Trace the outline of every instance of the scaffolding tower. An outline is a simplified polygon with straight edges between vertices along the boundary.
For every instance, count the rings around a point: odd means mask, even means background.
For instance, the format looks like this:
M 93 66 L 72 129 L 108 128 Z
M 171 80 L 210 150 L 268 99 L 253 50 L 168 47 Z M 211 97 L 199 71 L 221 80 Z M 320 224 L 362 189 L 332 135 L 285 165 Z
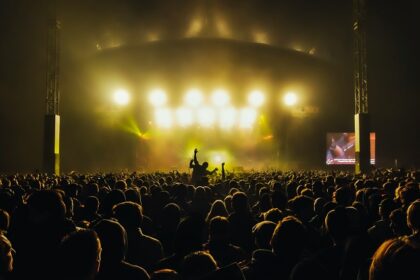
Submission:
M 366 45 L 366 0 L 353 0 L 353 28 L 354 44 L 353 48 L 354 70 L 354 86 L 355 108 L 355 114 L 354 118 L 355 124 L 356 143 L 355 150 L 355 174 L 367 173 L 370 168 L 370 132 L 368 106 L 367 64 L 366 57 L 367 50 Z
M 60 22 L 57 18 L 56 11 L 56 4 L 54 0 L 48 2 L 48 18 L 47 51 L 46 101 L 46 112 L 44 122 L 44 146 L 43 169 L 45 173 L 60 175 L 60 126 L 59 103 L 59 99 L 60 95 L 59 91 L 60 55 Z

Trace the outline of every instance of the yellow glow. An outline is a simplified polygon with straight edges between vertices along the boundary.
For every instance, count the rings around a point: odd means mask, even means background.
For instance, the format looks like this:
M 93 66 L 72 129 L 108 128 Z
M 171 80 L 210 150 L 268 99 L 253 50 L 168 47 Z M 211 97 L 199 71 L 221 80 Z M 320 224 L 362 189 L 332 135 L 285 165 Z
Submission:
M 223 162 L 224 162 L 229 165 L 232 165 L 234 161 L 234 159 L 230 153 L 226 150 L 211 150 L 209 151 L 208 151 L 207 155 L 210 160 L 209 165 L 210 163 L 210 169 L 217 167 L 219 168 L 219 171 L 221 171 L 221 166 L 219 165 Z
M 218 164 L 222 163 L 223 159 L 221 155 L 217 154 L 216 154 L 213 159 L 214 163 Z
M 253 33 L 254 42 L 259 43 L 265 44 L 269 44 L 269 41 L 268 36 L 265 32 L 259 31 L 257 31 Z
M 230 97 L 227 92 L 227 91 L 222 89 L 218 89 L 214 91 L 212 95 L 212 100 L 213 104 L 219 107 L 227 106 L 230 100 Z
M 293 106 L 297 103 L 298 99 L 296 94 L 293 92 L 288 92 L 284 95 L 283 100 L 286 106 Z
M 201 18 L 196 18 L 191 22 L 186 34 L 187 37 L 195 36 L 199 34 L 202 29 L 203 25 Z
M 194 118 L 192 110 L 185 108 L 179 108 L 176 112 L 176 116 L 178 124 L 182 126 L 188 126 L 194 123 Z
M 312 48 L 309 50 L 309 54 L 311 55 L 315 55 L 317 50 L 315 49 L 317 48 Z
M 295 51 L 299 52 L 303 52 L 303 47 L 299 44 L 296 43 L 292 45 L 292 47 Z
M 236 111 L 234 108 L 225 108 L 227 109 L 222 109 L 220 112 L 219 124 L 222 129 L 229 129 L 233 127 L 235 125 L 237 112 Z
M 152 42 L 160 40 L 159 39 L 159 34 L 155 32 L 149 32 L 146 37 L 146 39 L 148 42 Z
M 115 40 L 111 40 L 108 45 L 107 47 L 110 48 L 117 48 L 121 46 L 122 44 L 122 42 Z
M 155 121 L 157 126 L 164 128 L 170 128 L 172 125 L 172 118 L 170 109 L 162 108 L 161 109 L 157 109 L 155 112 Z
M 129 117 L 125 122 L 121 124 L 121 128 L 125 131 L 135 135 L 144 140 L 149 140 L 150 138 L 150 137 L 149 133 L 145 132 L 142 132 L 136 122 L 132 117 Z
M 257 119 L 257 113 L 255 109 L 251 108 L 245 108 L 240 111 L 239 127 L 246 129 L 252 128 Z
M 117 105 L 123 106 L 128 104 L 130 100 L 130 96 L 128 92 L 129 91 L 127 91 L 123 89 L 119 89 L 117 90 L 116 90 L 113 97 L 114 101 Z
M 196 139 L 192 138 L 188 138 L 184 141 L 186 141 L 185 146 L 185 148 L 182 153 L 186 160 L 187 159 L 192 159 L 193 153 L 194 153 L 194 149 L 196 148 L 200 151 L 203 144 L 204 143 L 202 143 Z M 201 159 L 203 155 L 200 152 L 200 157 Z
M 203 96 L 201 91 L 197 89 L 190 89 L 187 93 L 185 97 L 185 103 L 191 106 L 195 107 L 199 105 L 203 102 Z
M 220 36 L 226 38 L 230 38 L 231 36 L 231 32 L 228 26 L 225 21 L 219 18 L 215 23 L 216 24 L 216 28 Z
M 165 105 L 167 102 L 167 96 L 165 92 L 161 89 L 155 89 L 151 91 L 149 95 L 149 100 L 151 104 L 157 107 L 159 107 Z
M 263 92 L 259 90 L 255 90 L 251 92 L 248 97 L 248 101 L 249 105 L 253 106 L 254 107 L 259 107 L 263 105 L 265 101 L 265 98 Z
M 198 116 L 198 123 L 203 126 L 206 127 L 212 126 L 214 124 L 216 117 L 214 110 L 210 108 L 202 108 L 197 112 Z

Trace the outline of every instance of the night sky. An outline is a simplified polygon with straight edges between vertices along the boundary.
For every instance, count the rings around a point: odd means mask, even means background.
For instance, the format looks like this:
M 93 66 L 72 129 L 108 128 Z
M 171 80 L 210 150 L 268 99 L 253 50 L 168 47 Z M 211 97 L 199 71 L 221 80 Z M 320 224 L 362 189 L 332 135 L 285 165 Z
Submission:
M 76 123 L 80 118 L 77 107 L 66 107 L 66 103 L 83 105 L 83 96 L 69 89 L 81 82 L 73 73 L 98 52 L 107 48 L 140 45 L 155 40 L 172 40 L 186 37 L 227 38 L 241 41 L 260 42 L 273 46 L 294 49 L 309 53 L 338 69 L 349 88 L 346 92 L 337 92 L 352 101 L 352 56 L 352 0 L 240 0 L 208 1 L 200 0 L 57 0 L 58 14 L 62 24 L 61 69 L 61 104 L 63 121 Z M 368 0 L 368 16 L 367 39 L 369 107 L 372 130 L 377 133 L 377 157 L 381 166 L 391 166 L 396 158 L 401 167 L 420 167 L 419 99 L 420 88 L 418 64 L 420 18 L 418 14 L 420 10 L 419 0 Z M 0 0 L 0 172 L 25 172 L 40 169 L 42 164 L 43 118 L 45 110 L 47 0 Z M 72 154 L 71 140 L 62 140 L 62 154 Z M 343 130 L 352 125 L 354 116 L 349 113 L 348 120 Z M 350 101 L 343 111 L 351 112 L 355 105 Z M 73 125 L 71 135 L 82 137 Z M 194 28 L 194 21 L 198 19 L 201 28 Z M 77 163 L 67 169 L 77 169 Z

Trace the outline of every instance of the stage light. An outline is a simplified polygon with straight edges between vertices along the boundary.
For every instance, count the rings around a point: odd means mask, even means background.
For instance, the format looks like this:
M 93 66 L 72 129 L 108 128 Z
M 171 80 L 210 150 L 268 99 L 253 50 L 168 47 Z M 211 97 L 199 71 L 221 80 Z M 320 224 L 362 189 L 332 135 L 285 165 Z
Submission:
M 210 160 L 211 168 L 215 167 L 219 167 L 220 169 L 220 164 L 223 162 L 229 162 L 231 165 L 232 161 L 232 158 L 227 150 L 209 150 L 207 153 L 208 157 Z
M 184 108 L 181 108 L 176 111 L 176 117 L 179 125 L 184 126 L 188 126 L 192 124 L 193 124 L 194 120 L 193 118 L 193 114 L 192 110 Z
M 196 107 L 197 106 L 201 104 L 203 100 L 202 92 L 200 90 L 196 89 L 192 89 L 188 91 L 185 97 L 185 102 L 190 106 Z
M 221 164 L 223 162 L 223 158 L 222 155 L 218 154 L 215 154 L 213 157 L 213 162 L 217 164 Z
M 257 90 L 255 90 L 251 92 L 248 97 L 248 101 L 249 105 L 253 106 L 254 107 L 259 107 L 263 104 L 265 100 L 264 95 L 261 91 Z
M 212 95 L 212 101 L 215 106 L 222 107 L 228 105 L 230 98 L 227 92 L 228 91 L 226 91 L 222 89 L 218 89 L 214 91 Z
M 203 126 L 206 127 L 208 127 L 214 124 L 215 118 L 216 117 L 215 114 L 214 110 L 210 108 L 203 108 L 197 111 L 198 116 L 198 123 Z
M 128 104 L 130 100 L 130 96 L 128 92 L 126 90 L 122 89 L 117 89 L 119 90 L 116 90 L 113 97 L 114 101 L 117 105 L 124 106 Z
M 155 89 L 151 91 L 149 95 L 149 100 L 151 104 L 157 107 L 159 107 L 165 105 L 167 101 L 167 96 L 165 92 L 161 89 Z
M 284 96 L 283 100 L 286 106 L 293 106 L 297 103 L 298 99 L 296 94 L 293 92 L 287 92 Z
M 252 128 L 252 127 L 256 121 L 257 117 L 257 113 L 255 109 L 251 108 L 245 108 L 240 111 L 239 127 L 247 129 Z
M 172 123 L 172 118 L 170 109 L 162 108 L 161 109 L 157 109 L 155 112 L 155 119 L 156 125 L 160 127 L 167 128 L 171 127 Z
M 220 110 L 219 118 L 220 116 L 219 121 L 220 127 L 223 129 L 227 129 L 231 128 L 235 125 L 237 112 L 236 111 L 234 108 L 228 108 Z

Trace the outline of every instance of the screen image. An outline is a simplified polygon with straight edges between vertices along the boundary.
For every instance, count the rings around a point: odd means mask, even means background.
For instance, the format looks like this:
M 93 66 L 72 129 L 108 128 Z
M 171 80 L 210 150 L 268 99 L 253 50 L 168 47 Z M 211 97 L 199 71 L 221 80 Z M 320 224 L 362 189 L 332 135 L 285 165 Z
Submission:
M 351 165 L 355 164 L 355 133 L 351 132 L 341 132 L 339 133 L 327 133 L 327 137 L 326 162 L 327 165 Z M 371 164 L 375 164 L 375 143 L 376 137 L 375 133 L 370 133 L 370 160 Z

